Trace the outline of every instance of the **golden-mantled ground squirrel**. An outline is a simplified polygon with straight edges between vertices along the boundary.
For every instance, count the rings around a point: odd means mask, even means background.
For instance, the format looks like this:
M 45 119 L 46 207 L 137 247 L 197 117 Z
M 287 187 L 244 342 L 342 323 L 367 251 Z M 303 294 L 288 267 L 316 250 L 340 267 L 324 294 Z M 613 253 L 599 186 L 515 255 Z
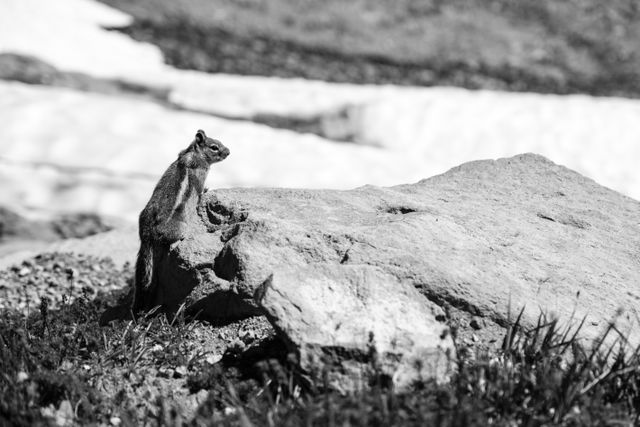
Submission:
M 154 266 L 154 251 L 166 251 L 169 245 L 184 238 L 187 221 L 186 213 L 195 211 L 204 188 L 204 184 L 211 164 L 224 160 L 231 152 L 220 141 L 207 137 L 204 131 L 198 130 L 193 141 L 166 170 L 158 182 L 148 203 L 139 216 L 139 235 L 141 243 L 135 269 L 133 302 L 131 308 L 134 314 L 141 310 L 148 310 L 154 306 L 156 302 L 148 300 L 147 296 L 152 296 L 159 280 L 154 272 L 158 266 Z

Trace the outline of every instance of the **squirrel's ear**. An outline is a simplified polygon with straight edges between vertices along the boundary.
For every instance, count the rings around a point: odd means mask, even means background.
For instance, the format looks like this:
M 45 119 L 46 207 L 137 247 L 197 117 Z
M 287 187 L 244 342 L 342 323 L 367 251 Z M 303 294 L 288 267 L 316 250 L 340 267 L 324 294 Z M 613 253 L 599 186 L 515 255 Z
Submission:
M 201 144 L 203 144 L 204 143 L 206 139 L 206 135 L 204 131 L 202 130 L 198 130 L 196 134 L 195 139 L 196 143 Z

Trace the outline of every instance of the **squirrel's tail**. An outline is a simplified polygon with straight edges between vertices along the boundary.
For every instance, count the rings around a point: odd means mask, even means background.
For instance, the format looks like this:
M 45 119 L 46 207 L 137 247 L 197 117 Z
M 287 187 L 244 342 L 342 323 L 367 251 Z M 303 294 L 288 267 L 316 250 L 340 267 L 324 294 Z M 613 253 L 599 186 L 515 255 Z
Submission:
M 134 280 L 134 291 L 132 304 L 131 308 L 134 315 L 146 307 L 145 300 L 149 297 L 148 292 L 151 288 L 153 276 L 153 245 L 143 239 L 137 257 Z

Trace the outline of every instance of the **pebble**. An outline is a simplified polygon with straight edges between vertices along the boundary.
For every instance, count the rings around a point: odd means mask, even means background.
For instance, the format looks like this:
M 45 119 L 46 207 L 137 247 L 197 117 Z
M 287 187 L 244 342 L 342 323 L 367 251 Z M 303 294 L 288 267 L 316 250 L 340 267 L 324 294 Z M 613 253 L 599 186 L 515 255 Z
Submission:
M 117 269 L 110 259 L 76 255 L 65 253 L 45 253 L 4 270 L 0 270 L 0 287 L 2 294 L 0 301 L 0 309 L 11 309 L 19 311 L 25 314 L 31 313 L 40 306 L 40 296 L 47 296 L 51 299 L 50 309 L 57 309 L 64 299 L 71 302 L 81 295 L 93 298 L 101 291 L 107 292 L 127 288 L 127 281 L 134 273 L 130 270 Z
M 207 398 L 209 393 L 208 390 L 202 389 L 196 393 L 195 399 L 197 404 L 199 405 L 203 403 L 206 399 Z
M 173 377 L 176 378 L 181 378 L 186 376 L 188 372 L 188 370 L 186 366 L 182 365 L 175 368 Z
M 57 425 L 62 426 L 72 425 L 74 418 L 74 411 L 70 401 L 68 400 L 63 400 L 60 404 L 59 408 L 55 414 L 55 421 Z
M 470 321 L 470 324 L 469 324 L 473 329 L 478 330 L 479 330 L 483 328 L 482 321 L 475 317 Z
M 234 339 L 230 344 L 228 348 L 228 351 L 232 353 L 238 354 L 244 351 L 246 347 L 246 344 L 242 341 L 238 339 Z
M 222 354 L 211 354 L 213 355 L 208 355 L 205 359 L 205 361 L 209 364 L 213 365 L 217 363 L 222 360 L 223 356 Z
M 162 377 L 168 378 L 172 378 L 174 375 L 174 369 L 165 366 L 158 368 L 158 375 Z
M 245 330 L 241 332 L 239 337 L 241 341 L 242 341 L 246 344 L 250 343 L 256 339 L 256 335 L 255 331 L 247 330 Z

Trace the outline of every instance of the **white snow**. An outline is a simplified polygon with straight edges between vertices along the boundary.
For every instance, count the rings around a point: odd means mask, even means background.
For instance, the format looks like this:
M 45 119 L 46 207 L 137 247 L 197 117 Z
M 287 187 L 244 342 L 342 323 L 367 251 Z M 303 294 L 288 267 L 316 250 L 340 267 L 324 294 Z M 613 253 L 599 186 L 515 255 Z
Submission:
M 304 135 L 246 122 L 225 120 L 201 114 L 175 111 L 150 102 L 77 92 L 65 89 L 30 86 L 18 83 L 0 83 L 0 115 L 10 126 L 0 126 L 0 204 L 10 203 L 19 196 L 29 207 L 54 209 L 93 210 L 112 215 L 124 215 L 130 218 L 143 206 L 160 174 L 192 140 L 195 130 L 201 128 L 225 143 L 232 150 L 229 158 L 213 167 L 208 183 L 211 187 L 252 186 L 274 186 L 320 188 L 349 188 L 366 184 L 388 185 L 416 180 L 438 171 L 423 170 L 424 164 L 402 152 L 328 141 L 313 135 Z
M 396 96 L 362 107 L 358 135 L 369 143 L 390 149 L 413 153 L 432 169 L 445 169 L 470 160 L 504 157 L 526 152 L 538 153 L 594 179 L 599 183 L 636 198 L 640 199 L 640 169 L 636 166 L 640 155 L 640 102 L 636 100 L 582 96 L 563 96 L 483 91 L 474 92 L 450 88 L 433 88 Z
M 348 188 L 366 184 L 390 185 L 411 182 L 442 172 L 465 161 L 506 156 L 533 151 L 574 169 L 611 188 L 640 199 L 640 170 L 635 166 L 640 154 L 640 101 L 582 96 L 551 96 L 456 89 L 350 85 L 292 79 L 214 75 L 174 69 L 164 64 L 158 48 L 134 41 L 121 34 L 104 30 L 100 27 L 126 25 L 131 17 L 92 0 L 0 0 L 0 52 L 14 52 L 36 56 L 64 70 L 78 71 L 100 77 L 118 78 L 169 88 L 171 100 L 179 105 L 224 116 L 247 118 L 260 113 L 306 118 L 351 105 L 350 124 L 362 143 L 376 146 L 336 143 L 317 137 L 194 113 L 178 112 L 149 102 L 10 83 L 0 83 L 0 203 L 49 210 L 91 210 L 132 218 L 146 201 L 157 178 L 200 127 L 221 140 L 233 151 L 229 158 L 212 169 L 209 186 L 276 186 Z
M 132 74 L 141 75 L 164 68 L 162 55 L 157 47 L 148 44 L 132 42 L 127 36 L 114 32 L 105 31 L 101 27 L 116 26 L 125 26 L 131 22 L 131 17 L 119 11 L 97 2 L 86 0 L 0 0 L 0 52 L 11 52 L 31 55 L 42 59 L 63 70 L 84 72 L 98 77 L 122 77 Z

